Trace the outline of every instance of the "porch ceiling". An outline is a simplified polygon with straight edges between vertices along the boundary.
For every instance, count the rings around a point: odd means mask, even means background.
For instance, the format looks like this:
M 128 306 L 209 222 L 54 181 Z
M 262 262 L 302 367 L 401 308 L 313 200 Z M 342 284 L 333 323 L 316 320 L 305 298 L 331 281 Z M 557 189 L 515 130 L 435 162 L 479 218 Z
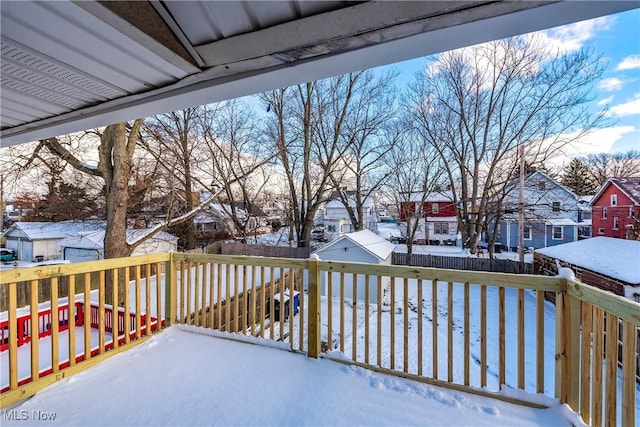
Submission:
M 149 1 L 0 1 L 2 52 L 0 113 L 1 145 L 5 146 L 240 96 L 439 52 L 473 44 L 632 9 L 638 2 L 618 1 L 405 1 L 186 1 L 153 0 Z

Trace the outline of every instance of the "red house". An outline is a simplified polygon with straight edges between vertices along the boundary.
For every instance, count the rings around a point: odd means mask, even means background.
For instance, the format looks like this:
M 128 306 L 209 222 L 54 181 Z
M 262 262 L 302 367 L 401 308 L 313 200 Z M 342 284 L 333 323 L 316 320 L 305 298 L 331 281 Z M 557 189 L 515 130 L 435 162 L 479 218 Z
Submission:
M 454 244 L 456 240 L 457 230 L 457 216 L 456 209 L 451 192 L 434 192 L 429 194 L 417 193 L 402 193 L 400 205 L 400 220 L 405 222 L 409 219 L 418 217 L 421 223 L 421 231 L 418 241 L 424 240 L 432 244 Z
M 593 237 L 602 236 L 629 239 L 633 239 L 633 225 L 640 216 L 640 177 L 625 177 L 621 178 L 609 178 L 603 185 L 593 198 L 590 204 L 592 211 L 592 221 Z

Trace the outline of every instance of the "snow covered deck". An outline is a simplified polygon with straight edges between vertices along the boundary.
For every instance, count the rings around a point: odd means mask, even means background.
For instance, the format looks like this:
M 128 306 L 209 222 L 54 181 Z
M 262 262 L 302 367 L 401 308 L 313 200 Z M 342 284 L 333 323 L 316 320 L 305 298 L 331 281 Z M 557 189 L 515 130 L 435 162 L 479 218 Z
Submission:
M 17 415 L 26 414 L 26 420 L 8 420 L 5 412 L 2 425 L 43 425 L 35 416 L 41 411 L 56 415 L 47 425 L 79 426 L 146 425 L 314 425 L 318 426 L 359 425 L 395 426 L 400 425 L 420 425 L 449 426 L 460 425 L 493 426 L 497 425 L 526 426 L 554 425 L 559 426 L 582 425 L 576 415 L 564 405 L 554 404 L 548 409 L 535 409 L 377 373 L 323 359 L 312 359 L 276 348 L 284 344 L 256 339 L 246 339 L 268 345 L 253 345 L 212 337 L 216 332 L 189 326 L 173 326 L 138 347 L 110 359 L 86 371 L 59 382 L 12 409 Z
M 150 338 L 123 343 L 116 349 L 103 348 L 91 363 L 80 362 L 67 372 L 88 371 L 67 379 L 66 369 L 38 379 L 38 363 L 48 355 L 24 360 L 15 341 L 9 340 L 9 391 L 2 393 L 2 409 L 35 395 L 17 406 L 26 414 L 52 390 L 62 390 L 63 402 L 99 401 L 121 417 L 110 424 L 154 424 L 156 412 L 164 414 L 162 420 L 185 418 L 182 424 L 424 424 L 433 419 L 435 424 L 519 424 L 506 419 L 479 419 L 473 411 L 491 416 L 508 413 L 494 399 L 528 406 L 558 408 L 558 402 L 566 403 L 592 425 L 619 420 L 622 426 L 633 426 L 640 417 L 640 388 L 635 379 L 638 304 L 582 284 L 569 277 L 551 277 L 366 264 L 331 261 L 172 253 L 35 269 L 17 269 L 0 277 L 0 291 L 8 291 L 9 336 L 17 336 L 18 292 L 26 284 L 30 290 L 28 311 L 38 310 L 37 290 L 40 280 L 63 281 L 71 299 L 92 305 L 97 296 L 99 311 L 106 313 L 105 289 L 117 287 L 119 280 L 107 281 L 109 274 L 123 274 L 130 288 L 119 308 L 128 307 L 140 317 L 143 311 L 160 314 L 165 321 L 158 327 L 177 326 Z M 296 362 L 261 353 L 255 346 L 242 345 L 249 358 L 230 353 L 213 339 L 203 347 L 195 346 L 174 335 L 178 329 L 254 342 L 317 358 L 333 358 L 343 363 L 342 371 L 366 380 L 368 390 L 399 391 L 410 403 L 402 403 L 387 395 L 385 404 L 361 389 L 330 381 L 331 376 L 299 368 Z M 275 316 L 275 303 L 289 292 L 299 292 L 299 314 L 290 303 L 288 316 Z M 440 419 L 441 408 L 421 409 L 433 397 L 448 404 L 458 413 L 461 408 L 473 408 L 460 421 L 452 412 Z M 368 296 L 359 301 L 356 286 L 362 276 L 366 292 L 373 277 L 383 278 L 386 287 L 378 287 L 373 304 Z M 57 310 L 52 310 L 51 348 L 64 348 L 64 335 L 57 330 Z M 89 374 L 100 378 L 85 387 L 86 396 L 75 397 L 72 385 Z M 146 392 L 120 401 L 121 387 L 137 389 L 139 382 Z M 32 384 L 17 384 L 24 365 L 30 368 Z M 494 403 L 464 406 L 468 394 Z M 99 322 L 101 341 L 108 341 L 106 323 Z M 252 418 L 246 407 L 262 409 L 262 418 Z M 556 294 L 556 306 L 544 301 L 544 292 Z M 103 420 L 82 418 L 79 424 L 98 424 Z M 157 403 L 154 409 L 136 406 L 149 400 Z M 324 361 L 301 359 L 317 368 Z M 216 398 L 226 406 L 208 408 Z M 353 289 L 346 293 L 346 279 L 352 279 Z M 2 412 L 13 421 L 19 412 Z M 191 408 L 197 413 L 185 416 L 185 408 Z M 535 424 L 558 424 L 538 419 Z M 622 326 L 618 347 L 618 320 Z M 346 401 L 349 410 L 335 404 Z M 331 298 L 333 286 L 340 297 Z M 59 379 L 64 383 L 47 389 Z M 57 292 L 51 294 L 53 308 Z M 103 387 L 108 397 L 101 400 Z M 221 374 L 227 381 L 216 382 Z M 363 418 L 352 418 L 350 411 Z M 264 422 L 268 414 L 274 421 Z

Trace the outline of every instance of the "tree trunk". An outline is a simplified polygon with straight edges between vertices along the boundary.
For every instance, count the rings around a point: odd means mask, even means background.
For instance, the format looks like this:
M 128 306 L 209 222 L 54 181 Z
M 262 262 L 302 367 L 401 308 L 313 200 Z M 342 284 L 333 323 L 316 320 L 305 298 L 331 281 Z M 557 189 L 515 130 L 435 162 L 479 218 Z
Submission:
M 128 184 L 131 177 L 131 159 L 128 154 L 125 122 L 113 125 L 107 126 L 102 136 L 100 151 L 100 166 L 105 182 L 107 222 L 104 241 L 104 254 L 105 258 L 125 257 L 130 255 L 130 250 L 126 242 L 127 216 L 127 209 L 129 196 L 128 189 Z

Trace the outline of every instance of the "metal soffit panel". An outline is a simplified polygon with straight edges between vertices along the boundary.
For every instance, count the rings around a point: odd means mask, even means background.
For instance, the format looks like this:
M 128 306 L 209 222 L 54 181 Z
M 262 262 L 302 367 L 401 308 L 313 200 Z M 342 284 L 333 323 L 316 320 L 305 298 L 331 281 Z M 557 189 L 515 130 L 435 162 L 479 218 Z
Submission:
M 1 146 L 14 144 L 220 100 L 429 54 L 490 40 L 639 7 L 637 2 L 481 1 L 188 1 L 0 1 L 2 49 L 0 106 Z

